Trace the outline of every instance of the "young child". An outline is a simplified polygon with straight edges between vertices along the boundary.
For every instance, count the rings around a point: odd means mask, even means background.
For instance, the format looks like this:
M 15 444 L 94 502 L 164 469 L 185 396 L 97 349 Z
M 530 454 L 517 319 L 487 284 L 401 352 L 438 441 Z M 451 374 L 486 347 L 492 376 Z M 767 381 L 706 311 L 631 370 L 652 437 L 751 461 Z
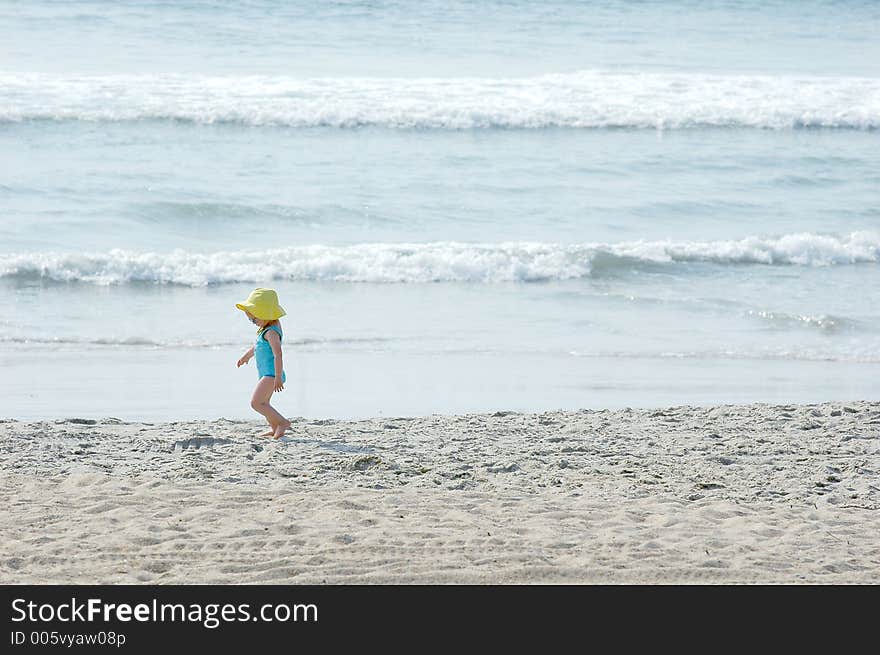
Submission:
M 281 342 L 283 336 L 279 319 L 287 313 L 279 304 L 275 290 L 264 288 L 256 288 L 243 303 L 237 303 L 236 307 L 245 312 L 249 320 L 259 327 L 255 345 L 248 349 L 237 363 L 237 367 L 247 364 L 252 357 L 256 357 L 259 380 L 254 391 L 251 401 L 251 407 L 265 417 L 271 429 L 260 436 L 273 436 L 277 439 L 282 437 L 291 426 L 290 422 L 270 405 L 270 401 L 273 393 L 282 391 L 286 376 L 283 369 L 283 363 Z

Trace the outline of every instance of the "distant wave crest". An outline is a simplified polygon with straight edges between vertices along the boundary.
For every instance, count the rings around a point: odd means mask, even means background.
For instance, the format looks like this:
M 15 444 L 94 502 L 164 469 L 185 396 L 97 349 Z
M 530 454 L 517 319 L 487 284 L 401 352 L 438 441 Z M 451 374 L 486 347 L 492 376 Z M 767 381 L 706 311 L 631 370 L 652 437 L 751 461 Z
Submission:
M 0 121 L 49 120 L 116 121 L 162 120 L 253 125 L 350 128 L 368 126 L 439 129 L 508 128 L 639 128 L 672 129 L 693 127 L 822 128 L 874 129 L 880 126 L 880 78 L 743 75 L 714 75 L 691 73 L 628 73 L 587 70 L 571 73 L 521 78 L 296 78 L 280 76 L 109 75 L 91 76 L 0 72 Z
M 264 250 L 199 253 L 177 250 L 166 253 L 140 252 L 116 249 L 97 253 L 71 253 L 53 252 L 0 254 L 0 277 L 23 279 L 31 278 L 104 285 L 134 283 L 171 284 L 198 286 L 228 283 L 285 280 L 385 283 L 467 282 L 481 283 L 562 280 L 621 273 L 647 266 L 700 262 L 722 265 L 769 265 L 820 266 L 880 263 L 880 233 L 854 232 L 847 235 L 791 234 L 778 237 L 754 237 L 725 241 L 638 241 L 609 244 L 594 243 L 570 244 L 515 242 L 479 244 L 440 242 L 414 244 L 374 243 L 345 246 L 312 245 Z

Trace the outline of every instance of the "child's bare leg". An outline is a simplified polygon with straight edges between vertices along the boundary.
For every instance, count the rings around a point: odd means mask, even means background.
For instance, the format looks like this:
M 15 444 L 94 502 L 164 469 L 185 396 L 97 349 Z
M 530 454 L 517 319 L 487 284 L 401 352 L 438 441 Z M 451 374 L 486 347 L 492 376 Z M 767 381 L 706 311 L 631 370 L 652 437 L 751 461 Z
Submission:
M 264 436 L 274 436 L 278 438 L 283 435 L 285 430 L 291 426 L 290 422 L 272 407 L 269 401 L 274 391 L 275 378 L 266 376 L 260 379 L 254 391 L 251 402 L 251 407 L 264 416 L 269 424 L 274 429 L 270 432 L 266 432 Z

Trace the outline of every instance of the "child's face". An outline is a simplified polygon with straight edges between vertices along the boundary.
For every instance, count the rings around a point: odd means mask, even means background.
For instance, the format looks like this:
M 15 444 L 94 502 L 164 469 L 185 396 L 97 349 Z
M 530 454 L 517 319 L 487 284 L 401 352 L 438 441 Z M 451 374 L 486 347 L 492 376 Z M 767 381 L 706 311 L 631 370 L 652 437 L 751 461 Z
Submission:
M 257 318 L 249 312 L 245 312 L 249 320 L 253 323 L 259 327 L 263 327 L 263 326 L 266 322 L 265 320 L 259 319 Z

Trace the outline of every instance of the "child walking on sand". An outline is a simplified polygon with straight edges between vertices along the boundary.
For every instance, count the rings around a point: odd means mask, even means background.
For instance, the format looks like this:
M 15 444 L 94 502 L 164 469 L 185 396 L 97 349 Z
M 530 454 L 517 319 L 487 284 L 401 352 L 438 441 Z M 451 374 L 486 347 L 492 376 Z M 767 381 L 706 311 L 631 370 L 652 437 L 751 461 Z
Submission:
M 270 426 L 270 430 L 260 435 L 281 438 L 291 426 L 290 422 L 270 405 L 270 401 L 273 393 L 282 391 L 286 376 L 283 369 L 282 347 L 281 343 L 283 336 L 279 319 L 287 313 L 279 304 L 275 290 L 264 288 L 256 288 L 243 303 L 237 303 L 236 307 L 245 312 L 249 320 L 258 326 L 256 341 L 237 362 L 237 367 L 247 364 L 252 357 L 256 357 L 259 380 L 254 391 L 251 401 L 251 407 L 265 417 Z

